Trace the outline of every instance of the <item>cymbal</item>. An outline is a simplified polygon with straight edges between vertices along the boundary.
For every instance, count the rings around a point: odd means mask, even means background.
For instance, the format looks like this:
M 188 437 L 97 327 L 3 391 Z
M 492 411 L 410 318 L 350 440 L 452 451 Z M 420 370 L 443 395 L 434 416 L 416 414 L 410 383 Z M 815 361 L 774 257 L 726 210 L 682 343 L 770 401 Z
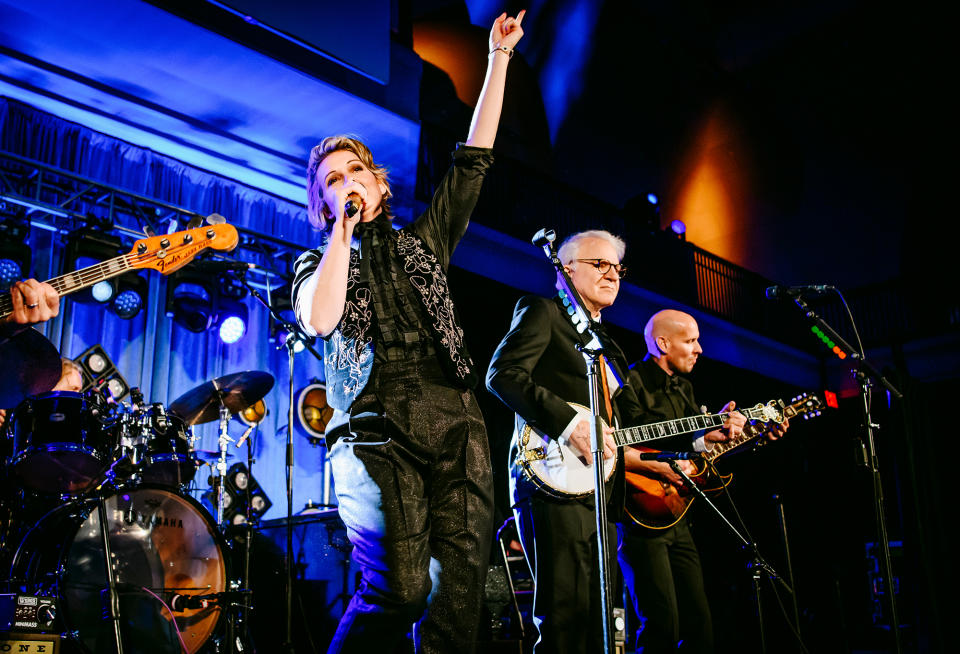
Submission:
M 254 404 L 268 393 L 274 385 L 274 379 L 271 374 L 259 371 L 246 371 L 223 376 L 200 385 L 186 392 L 169 405 L 169 410 L 190 425 L 201 424 L 219 419 L 219 408 L 222 404 L 231 414 L 235 414 Z
M 216 450 L 194 450 L 193 454 L 195 455 L 198 462 L 207 463 L 216 463 L 220 457 L 220 451 Z M 226 453 L 226 459 L 229 460 L 234 458 L 234 454 Z
M 0 335 L 0 360 L 3 366 L 3 373 L 0 377 L 0 407 L 6 408 L 15 407 L 28 396 L 50 391 L 57 383 L 61 374 L 61 361 L 59 353 L 50 341 L 40 332 L 32 328 L 27 328 L 6 340 Z

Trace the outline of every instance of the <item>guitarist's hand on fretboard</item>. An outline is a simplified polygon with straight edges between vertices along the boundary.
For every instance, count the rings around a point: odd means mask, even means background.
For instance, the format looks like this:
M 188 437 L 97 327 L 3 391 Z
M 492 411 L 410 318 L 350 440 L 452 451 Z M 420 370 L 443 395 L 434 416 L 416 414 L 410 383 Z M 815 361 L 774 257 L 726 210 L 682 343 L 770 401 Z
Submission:
M 9 298 L 12 305 L 12 313 L 3 318 L 2 322 L 11 324 L 28 325 L 44 322 L 54 317 L 59 313 L 60 297 L 50 284 L 31 279 L 14 283 L 10 290 Z
M 715 430 L 708 432 L 703 436 L 708 445 L 708 449 L 714 443 L 721 443 L 738 437 L 742 434 L 744 426 L 746 425 L 746 417 L 742 415 L 739 411 L 735 411 L 736 404 L 733 400 L 723 407 L 720 414 L 728 414 L 721 429 Z
M 781 423 L 771 423 L 768 430 L 764 434 L 765 438 L 770 441 L 774 441 L 783 436 L 789 427 L 789 420 L 785 418 Z

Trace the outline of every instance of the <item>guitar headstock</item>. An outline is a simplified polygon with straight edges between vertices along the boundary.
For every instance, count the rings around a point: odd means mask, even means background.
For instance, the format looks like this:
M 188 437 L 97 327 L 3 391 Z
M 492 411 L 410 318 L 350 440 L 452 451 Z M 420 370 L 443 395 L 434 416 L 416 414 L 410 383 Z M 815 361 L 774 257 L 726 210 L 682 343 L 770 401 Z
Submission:
M 784 408 L 784 415 L 788 418 L 792 418 L 803 415 L 804 420 L 821 415 L 824 404 L 817 394 L 813 393 L 804 393 L 792 399 L 789 405 Z
M 741 411 L 748 420 L 766 423 L 775 423 L 779 424 L 783 422 L 784 418 L 782 409 L 783 405 L 782 401 L 778 400 L 772 400 L 766 404 L 757 403 L 754 407 Z
M 160 235 L 137 240 L 127 256 L 131 268 L 150 268 L 167 275 L 186 265 L 198 254 L 208 248 L 220 251 L 231 251 L 238 243 L 239 237 L 235 227 L 225 223 L 209 225 L 165 235 Z

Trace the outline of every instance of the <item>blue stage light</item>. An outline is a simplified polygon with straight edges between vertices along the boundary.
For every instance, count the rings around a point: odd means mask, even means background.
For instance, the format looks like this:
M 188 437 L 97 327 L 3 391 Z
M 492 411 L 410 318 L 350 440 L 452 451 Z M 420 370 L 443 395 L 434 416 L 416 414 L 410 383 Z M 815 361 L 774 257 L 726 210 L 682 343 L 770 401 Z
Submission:
M 8 290 L 14 283 L 22 278 L 21 269 L 20 264 L 10 259 L 0 259 L 0 290 Z
M 108 303 L 114 298 L 116 289 L 112 281 L 104 280 L 93 285 L 91 289 L 91 294 L 94 300 L 100 303 Z
M 133 318 L 139 313 L 143 306 L 143 300 L 139 293 L 131 289 L 124 289 L 118 293 L 113 302 L 112 308 L 116 315 L 123 319 L 128 320 Z
M 222 341 L 227 344 L 232 344 L 242 338 L 246 330 L 246 323 L 244 319 L 239 316 L 232 315 L 225 318 L 221 323 L 219 329 L 219 336 Z
M 671 231 L 678 237 L 685 238 L 686 226 L 684 222 L 678 219 L 671 220 L 670 227 Z
M 657 195 L 651 192 L 652 193 L 648 193 L 646 197 L 649 204 L 653 205 L 657 205 L 659 203 L 659 199 Z

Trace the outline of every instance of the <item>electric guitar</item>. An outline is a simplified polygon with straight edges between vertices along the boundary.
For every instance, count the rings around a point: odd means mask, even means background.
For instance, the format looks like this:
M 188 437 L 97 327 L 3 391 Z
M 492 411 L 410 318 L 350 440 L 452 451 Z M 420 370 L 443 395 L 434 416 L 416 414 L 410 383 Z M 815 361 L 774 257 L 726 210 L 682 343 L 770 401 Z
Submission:
M 220 251 L 233 250 L 239 239 L 236 227 L 225 223 L 219 223 L 182 231 L 167 235 L 155 236 L 137 240 L 129 253 L 108 260 L 52 279 L 47 282 L 62 296 L 78 291 L 102 281 L 136 269 L 154 269 L 165 275 L 174 272 L 188 263 L 199 253 L 208 248 Z M 13 312 L 13 304 L 9 293 L 2 293 L 0 297 L 0 321 Z
M 518 418 L 518 424 L 513 437 L 517 449 L 516 463 L 528 479 L 547 494 L 562 499 L 586 496 L 594 492 L 594 474 L 592 464 L 592 456 L 585 458 L 569 447 L 566 440 L 547 436 Z M 618 448 L 697 431 L 719 428 L 724 424 L 728 414 L 704 414 L 615 430 L 612 437 Z M 780 410 L 774 401 L 765 405 L 760 404 L 748 409 L 737 409 L 750 421 L 760 421 L 764 423 L 783 421 Z M 567 403 L 578 412 L 580 418 L 590 421 L 594 418 L 587 407 L 574 403 Z M 616 464 L 617 456 L 604 461 L 604 476 L 608 480 L 612 477 Z
M 653 529 L 665 529 L 677 523 L 685 514 L 696 497 L 691 489 L 685 486 L 678 488 L 672 484 L 641 473 L 626 471 L 626 515 L 639 525 Z M 695 462 L 696 470 L 689 477 L 705 491 L 717 492 L 730 483 L 733 474 L 722 475 L 709 473 L 710 466 L 718 457 L 743 446 L 762 435 L 768 426 L 760 422 L 748 422 L 739 436 L 722 443 L 715 443 L 711 450 L 702 454 L 701 460 Z M 780 401 L 782 418 L 791 419 L 801 416 L 808 418 L 821 415 L 823 404 L 817 395 L 805 393 L 785 405 Z M 640 446 L 639 450 L 651 452 L 656 450 Z M 783 419 L 773 421 L 778 423 Z

